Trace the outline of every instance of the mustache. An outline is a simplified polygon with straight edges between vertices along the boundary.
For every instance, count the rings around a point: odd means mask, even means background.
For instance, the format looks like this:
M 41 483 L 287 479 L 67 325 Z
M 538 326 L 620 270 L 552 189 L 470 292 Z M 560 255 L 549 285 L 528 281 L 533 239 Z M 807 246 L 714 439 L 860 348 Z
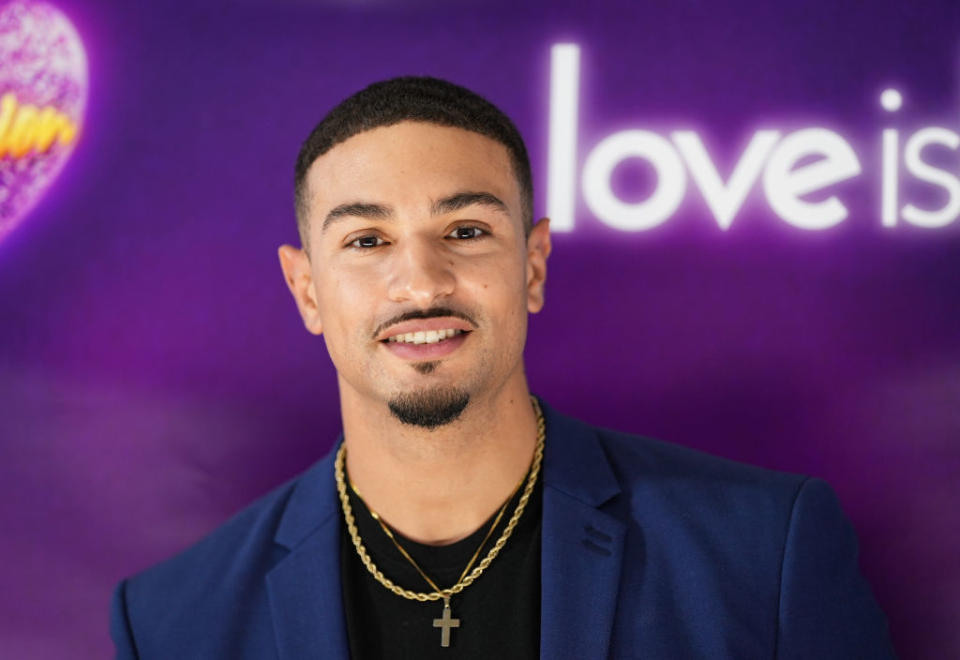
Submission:
M 466 313 L 447 307 L 436 307 L 425 310 L 411 310 L 400 314 L 386 321 L 378 326 L 373 334 L 374 337 L 378 336 L 384 331 L 391 326 L 403 322 L 413 320 L 420 320 L 441 317 L 454 317 L 466 321 L 476 329 L 477 323 Z

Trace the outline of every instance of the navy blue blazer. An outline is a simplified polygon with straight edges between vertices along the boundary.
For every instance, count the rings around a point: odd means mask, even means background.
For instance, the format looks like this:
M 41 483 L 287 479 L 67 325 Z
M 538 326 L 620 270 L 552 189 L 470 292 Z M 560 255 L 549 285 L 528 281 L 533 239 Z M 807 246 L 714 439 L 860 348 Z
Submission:
M 595 428 L 543 406 L 546 422 L 542 532 L 541 658 L 552 659 L 641 658 L 647 660 L 700 658 L 877 659 L 893 658 L 886 622 L 858 568 L 856 536 L 830 488 L 822 481 L 743 465 L 651 439 Z M 334 484 L 332 452 L 308 471 L 255 502 L 188 550 L 117 585 L 112 602 L 111 631 L 120 659 L 251 659 L 348 658 L 348 648 L 340 585 L 340 512 Z

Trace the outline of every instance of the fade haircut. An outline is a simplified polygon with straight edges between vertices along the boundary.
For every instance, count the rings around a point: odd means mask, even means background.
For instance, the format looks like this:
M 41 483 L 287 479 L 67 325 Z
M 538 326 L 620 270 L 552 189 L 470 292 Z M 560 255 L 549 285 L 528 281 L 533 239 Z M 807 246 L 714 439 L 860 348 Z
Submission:
M 525 235 L 530 233 L 533 221 L 533 189 L 530 163 L 523 139 L 513 122 L 492 103 L 464 87 L 433 77 L 403 76 L 374 83 L 347 98 L 331 110 L 317 125 L 303 143 L 296 160 L 294 190 L 296 216 L 302 246 L 307 247 L 309 239 L 308 214 L 309 201 L 306 180 L 307 172 L 315 160 L 338 144 L 357 134 L 379 127 L 389 126 L 405 121 L 417 121 L 464 129 L 493 139 L 507 147 L 513 172 L 519 182 Z

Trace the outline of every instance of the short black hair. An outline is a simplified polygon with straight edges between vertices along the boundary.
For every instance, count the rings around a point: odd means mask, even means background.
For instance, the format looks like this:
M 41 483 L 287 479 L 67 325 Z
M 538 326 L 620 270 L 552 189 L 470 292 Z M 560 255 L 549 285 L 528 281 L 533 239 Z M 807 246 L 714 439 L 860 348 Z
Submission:
M 525 234 L 529 234 L 533 221 L 533 184 L 528 154 L 523 139 L 513 122 L 497 107 L 476 93 L 446 80 L 424 76 L 403 76 L 374 83 L 347 98 L 331 110 L 316 126 L 301 146 L 295 165 L 294 198 L 298 227 L 302 244 L 306 247 L 308 240 L 306 174 L 315 160 L 338 144 L 357 134 L 379 127 L 394 125 L 403 121 L 417 121 L 465 129 L 493 139 L 506 147 L 520 190 Z

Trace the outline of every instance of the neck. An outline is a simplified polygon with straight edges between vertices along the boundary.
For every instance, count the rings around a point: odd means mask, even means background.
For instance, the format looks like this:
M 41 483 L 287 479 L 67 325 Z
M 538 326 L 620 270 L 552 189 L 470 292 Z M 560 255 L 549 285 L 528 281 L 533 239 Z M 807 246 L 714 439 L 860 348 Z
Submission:
M 404 425 L 391 415 L 385 403 L 364 401 L 340 388 L 346 450 L 346 468 L 348 477 L 371 509 L 400 534 L 419 543 L 438 545 L 453 543 L 472 534 L 510 497 L 530 467 L 536 443 L 536 417 L 531 404 L 525 379 L 521 374 L 514 386 L 507 387 L 488 399 L 472 399 L 457 421 L 432 430 Z

